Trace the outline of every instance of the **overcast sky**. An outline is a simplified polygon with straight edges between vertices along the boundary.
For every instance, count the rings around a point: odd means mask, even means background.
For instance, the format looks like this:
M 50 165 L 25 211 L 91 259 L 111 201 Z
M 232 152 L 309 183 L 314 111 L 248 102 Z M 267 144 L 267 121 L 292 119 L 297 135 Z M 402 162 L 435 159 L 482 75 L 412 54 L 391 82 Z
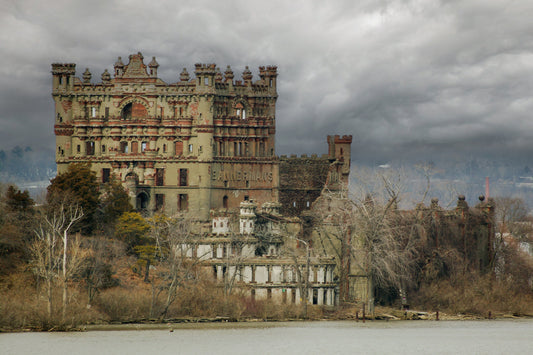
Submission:
M 93 82 L 99 81 L 104 68 L 111 72 L 117 57 L 142 51 L 146 63 L 155 55 L 160 65 L 159 76 L 168 83 L 176 82 L 183 66 L 193 73 L 195 63 L 215 63 L 223 70 L 231 64 L 238 81 L 245 65 L 249 65 L 257 81 L 257 66 L 278 65 L 277 154 L 326 153 L 326 134 L 353 134 L 353 161 L 381 164 L 400 160 L 457 159 L 469 157 L 518 159 L 532 156 L 533 149 L 533 1 L 464 0 L 432 1 L 359 0 L 335 1 L 188 1 L 102 0 L 80 1 L 56 0 L 0 0 L 0 149 L 10 149 L 15 145 L 54 150 L 53 122 L 54 116 L 51 94 L 51 62 L 76 62 L 78 78 L 88 66 L 93 74 Z

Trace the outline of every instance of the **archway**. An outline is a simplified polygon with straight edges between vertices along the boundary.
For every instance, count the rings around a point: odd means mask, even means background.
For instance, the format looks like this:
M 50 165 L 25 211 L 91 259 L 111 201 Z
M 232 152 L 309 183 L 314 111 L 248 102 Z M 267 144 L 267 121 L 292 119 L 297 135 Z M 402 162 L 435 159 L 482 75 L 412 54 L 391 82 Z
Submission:
M 146 118 L 148 115 L 147 110 L 145 106 L 139 103 L 135 102 L 130 102 L 123 107 L 121 114 L 122 119 L 127 120 L 137 120 Z
M 223 199 L 223 208 L 226 209 L 228 208 L 228 196 L 224 196 Z
M 148 194 L 144 191 L 143 191 L 139 193 L 136 198 L 136 209 L 141 211 L 144 210 L 148 209 L 149 203 L 149 198 Z

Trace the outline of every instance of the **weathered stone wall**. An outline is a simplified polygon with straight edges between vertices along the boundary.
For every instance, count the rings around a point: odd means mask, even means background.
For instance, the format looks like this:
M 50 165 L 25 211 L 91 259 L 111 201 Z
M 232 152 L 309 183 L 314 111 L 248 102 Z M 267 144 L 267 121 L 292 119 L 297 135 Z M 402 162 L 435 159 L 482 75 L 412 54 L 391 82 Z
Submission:
M 328 155 L 319 157 L 315 155 L 309 157 L 305 156 L 300 157 L 292 156 L 291 157 L 281 156 L 279 169 L 280 183 L 279 201 L 282 205 L 282 214 L 290 216 L 298 216 L 305 210 L 309 209 L 314 201 L 319 197 L 327 180 L 330 165 L 331 161 Z

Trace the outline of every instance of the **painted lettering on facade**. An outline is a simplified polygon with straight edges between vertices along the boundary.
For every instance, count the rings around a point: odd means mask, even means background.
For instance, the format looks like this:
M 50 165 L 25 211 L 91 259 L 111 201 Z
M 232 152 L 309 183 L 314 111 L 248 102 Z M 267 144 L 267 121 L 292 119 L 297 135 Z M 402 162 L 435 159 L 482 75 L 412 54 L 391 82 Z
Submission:
M 273 178 L 272 172 L 261 172 L 245 171 L 223 170 L 213 170 L 211 176 L 213 181 L 257 181 L 272 182 Z

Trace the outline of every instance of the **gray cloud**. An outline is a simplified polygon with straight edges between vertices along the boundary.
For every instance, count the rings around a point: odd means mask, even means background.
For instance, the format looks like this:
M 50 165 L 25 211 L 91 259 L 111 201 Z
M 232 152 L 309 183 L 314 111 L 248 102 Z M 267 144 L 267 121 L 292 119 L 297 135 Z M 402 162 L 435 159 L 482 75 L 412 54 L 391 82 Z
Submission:
M 223 69 L 230 64 L 238 76 L 248 64 L 253 71 L 260 65 L 279 65 L 278 137 L 277 144 L 279 154 L 325 152 L 325 134 L 354 134 L 353 157 L 364 162 L 384 162 L 398 160 L 417 160 L 474 156 L 513 159 L 526 158 L 533 153 L 532 127 L 533 97 L 533 28 L 530 23 L 533 5 L 530 1 L 330 1 L 326 2 L 284 1 L 257 2 L 253 1 L 57 1 L 21 0 L 0 4 L 0 52 L 3 62 L 0 72 L 0 149 L 29 145 L 39 149 L 54 149 L 50 67 L 51 62 L 75 62 L 78 76 L 89 66 L 96 82 L 105 68 L 111 71 L 115 58 L 140 51 L 147 57 L 156 56 L 160 64 L 160 75 L 166 82 L 176 82 L 182 67 L 192 70 L 195 62 L 215 62 Z

